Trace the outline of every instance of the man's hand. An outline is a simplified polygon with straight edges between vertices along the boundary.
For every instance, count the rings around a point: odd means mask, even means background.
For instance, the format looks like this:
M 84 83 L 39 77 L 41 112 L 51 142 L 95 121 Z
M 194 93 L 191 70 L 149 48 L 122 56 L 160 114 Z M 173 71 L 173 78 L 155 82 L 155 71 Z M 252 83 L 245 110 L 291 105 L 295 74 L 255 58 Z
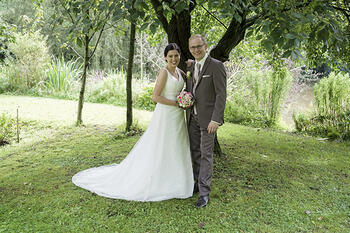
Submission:
M 213 134 L 216 133 L 217 130 L 219 126 L 218 123 L 211 121 L 209 124 L 207 129 L 209 134 Z
M 189 59 L 185 62 L 187 67 L 188 69 L 195 61 L 191 59 Z

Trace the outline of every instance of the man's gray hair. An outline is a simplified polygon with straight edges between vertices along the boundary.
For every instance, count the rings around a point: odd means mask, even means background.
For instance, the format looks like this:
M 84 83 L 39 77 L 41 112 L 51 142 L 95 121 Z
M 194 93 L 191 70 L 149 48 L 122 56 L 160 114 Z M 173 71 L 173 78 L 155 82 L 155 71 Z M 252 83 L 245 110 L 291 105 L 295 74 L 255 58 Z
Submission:
M 207 43 L 205 38 L 200 34 L 196 34 L 192 35 L 189 39 L 189 41 L 193 39 L 197 39 L 197 38 L 202 40 L 205 44 Z

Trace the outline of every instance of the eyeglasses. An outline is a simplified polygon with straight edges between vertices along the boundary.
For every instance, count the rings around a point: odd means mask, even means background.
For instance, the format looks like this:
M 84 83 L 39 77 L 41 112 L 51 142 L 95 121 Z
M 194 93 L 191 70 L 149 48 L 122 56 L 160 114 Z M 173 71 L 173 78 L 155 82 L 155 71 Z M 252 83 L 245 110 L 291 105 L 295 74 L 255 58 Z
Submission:
M 200 45 L 194 46 L 189 47 L 190 51 L 191 50 L 199 49 L 204 46 L 204 44 Z

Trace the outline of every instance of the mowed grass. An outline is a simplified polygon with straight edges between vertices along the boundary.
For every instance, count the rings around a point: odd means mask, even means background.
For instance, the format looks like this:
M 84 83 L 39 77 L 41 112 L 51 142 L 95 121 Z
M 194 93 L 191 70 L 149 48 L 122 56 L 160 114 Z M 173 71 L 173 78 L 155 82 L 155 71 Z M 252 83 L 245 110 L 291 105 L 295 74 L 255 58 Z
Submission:
M 125 121 L 125 109 L 109 105 L 85 104 L 82 120 L 88 125 L 80 127 L 73 127 L 76 108 L 76 103 L 69 101 L 30 97 L 0 96 L 0 112 L 7 112 L 13 116 L 18 105 L 22 121 L 21 143 L 0 148 L 0 232 L 349 232 L 350 224 L 350 188 L 349 184 L 350 150 L 350 143 L 329 142 L 272 130 L 255 129 L 231 124 L 226 124 L 220 128 L 219 137 L 224 156 L 215 158 L 214 175 L 210 205 L 203 209 L 195 209 L 194 204 L 198 196 L 183 200 L 170 200 L 161 202 L 145 203 L 109 199 L 97 196 L 72 184 L 71 177 L 77 172 L 87 168 L 113 163 L 119 163 L 128 153 L 140 136 L 124 137 L 114 137 L 120 133 L 120 126 L 116 131 L 116 126 Z M 150 117 L 150 112 L 138 111 L 141 126 L 145 127 Z
M 304 137 L 272 130 L 255 129 L 231 124 L 226 124 L 219 129 L 219 139 L 224 154 L 221 158 L 216 156 L 210 204 L 206 208 L 196 209 L 194 205 L 199 195 L 183 200 L 176 199 L 159 202 L 144 203 L 110 199 L 98 196 L 75 186 L 71 181 L 71 177 L 77 172 L 87 168 L 113 163 L 119 163 L 129 152 L 140 136 L 124 137 L 114 137 L 120 132 L 111 126 L 91 125 L 80 127 L 66 126 L 52 129 L 51 133 L 40 140 L 31 141 L 10 145 L 0 149 L 0 232 L 349 232 L 350 226 L 350 143 L 320 141 L 314 138 Z

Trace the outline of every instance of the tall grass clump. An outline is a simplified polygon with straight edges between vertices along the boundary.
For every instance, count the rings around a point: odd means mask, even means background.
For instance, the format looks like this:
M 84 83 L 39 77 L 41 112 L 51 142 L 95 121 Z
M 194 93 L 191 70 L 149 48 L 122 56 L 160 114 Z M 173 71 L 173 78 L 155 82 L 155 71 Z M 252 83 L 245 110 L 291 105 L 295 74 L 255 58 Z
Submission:
M 289 71 L 285 68 L 282 68 L 275 71 L 255 71 L 251 70 L 241 73 L 239 73 L 229 78 L 229 92 L 227 104 L 225 111 L 225 117 L 226 121 L 257 127 L 271 127 L 276 125 L 280 116 L 281 108 L 291 83 L 292 77 Z
M 88 76 L 87 91 L 86 100 L 91 102 L 100 103 L 105 103 L 112 104 L 120 106 L 126 106 L 126 74 L 121 67 L 121 70 L 117 71 L 111 71 L 107 73 L 103 72 L 93 72 Z M 137 107 L 137 97 L 144 91 L 144 87 L 148 85 L 147 82 L 141 81 L 143 80 L 133 79 L 132 84 L 133 104 Z
M 0 94 L 8 92 L 11 88 L 9 80 L 6 74 L 7 73 L 7 69 L 5 65 L 0 64 Z
M 319 136 L 326 137 L 333 139 L 340 138 L 344 140 L 350 140 L 350 81 L 349 74 L 336 73 L 332 72 L 327 78 L 323 78 L 319 83 L 314 86 L 314 95 L 316 108 L 314 112 L 308 115 L 300 114 L 293 116 L 296 128 L 297 131 Z
M 15 134 L 15 120 L 8 116 L 7 114 L 3 113 L 0 116 L 0 146 L 4 145 L 9 143 L 11 136 L 12 138 Z
M 135 106 L 138 108 L 150 111 L 153 111 L 155 108 L 156 104 L 152 99 L 152 97 L 154 89 L 154 84 L 152 83 L 147 86 L 143 88 L 141 92 L 139 92 L 136 96 L 136 101 Z
M 15 57 L 7 57 L 5 60 L 5 64 L 2 68 L 2 75 L 4 75 L 7 80 L 8 84 L 8 92 L 16 91 L 22 93 L 34 92 L 39 83 L 43 81 L 45 77 L 43 72 L 50 61 L 49 51 L 44 38 L 38 31 L 34 32 L 23 33 L 15 32 L 14 35 L 15 40 L 8 45 L 9 50 Z
M 66 93 L 71 90 L 72 83 L 78 80 L 80 76 L 82 71 L 81 69 L 82 65 L 76 60 L 65 61 L 63 55 L 60 59 L 55 58 L 49 66 L 46 71 L 46 77 L 44 85 L 47 90 L 52 93 Z
M 126 75 L 122 72 L 111 72 L 107 73 L 101 72 L 103 73 L 94 73 L 89 77 L 89 81 L 87 87 L 87 95 L 86 97 L 87 101 L 98 103 L 106 103 L 120 105 L 125 105 L 126 101 Z

